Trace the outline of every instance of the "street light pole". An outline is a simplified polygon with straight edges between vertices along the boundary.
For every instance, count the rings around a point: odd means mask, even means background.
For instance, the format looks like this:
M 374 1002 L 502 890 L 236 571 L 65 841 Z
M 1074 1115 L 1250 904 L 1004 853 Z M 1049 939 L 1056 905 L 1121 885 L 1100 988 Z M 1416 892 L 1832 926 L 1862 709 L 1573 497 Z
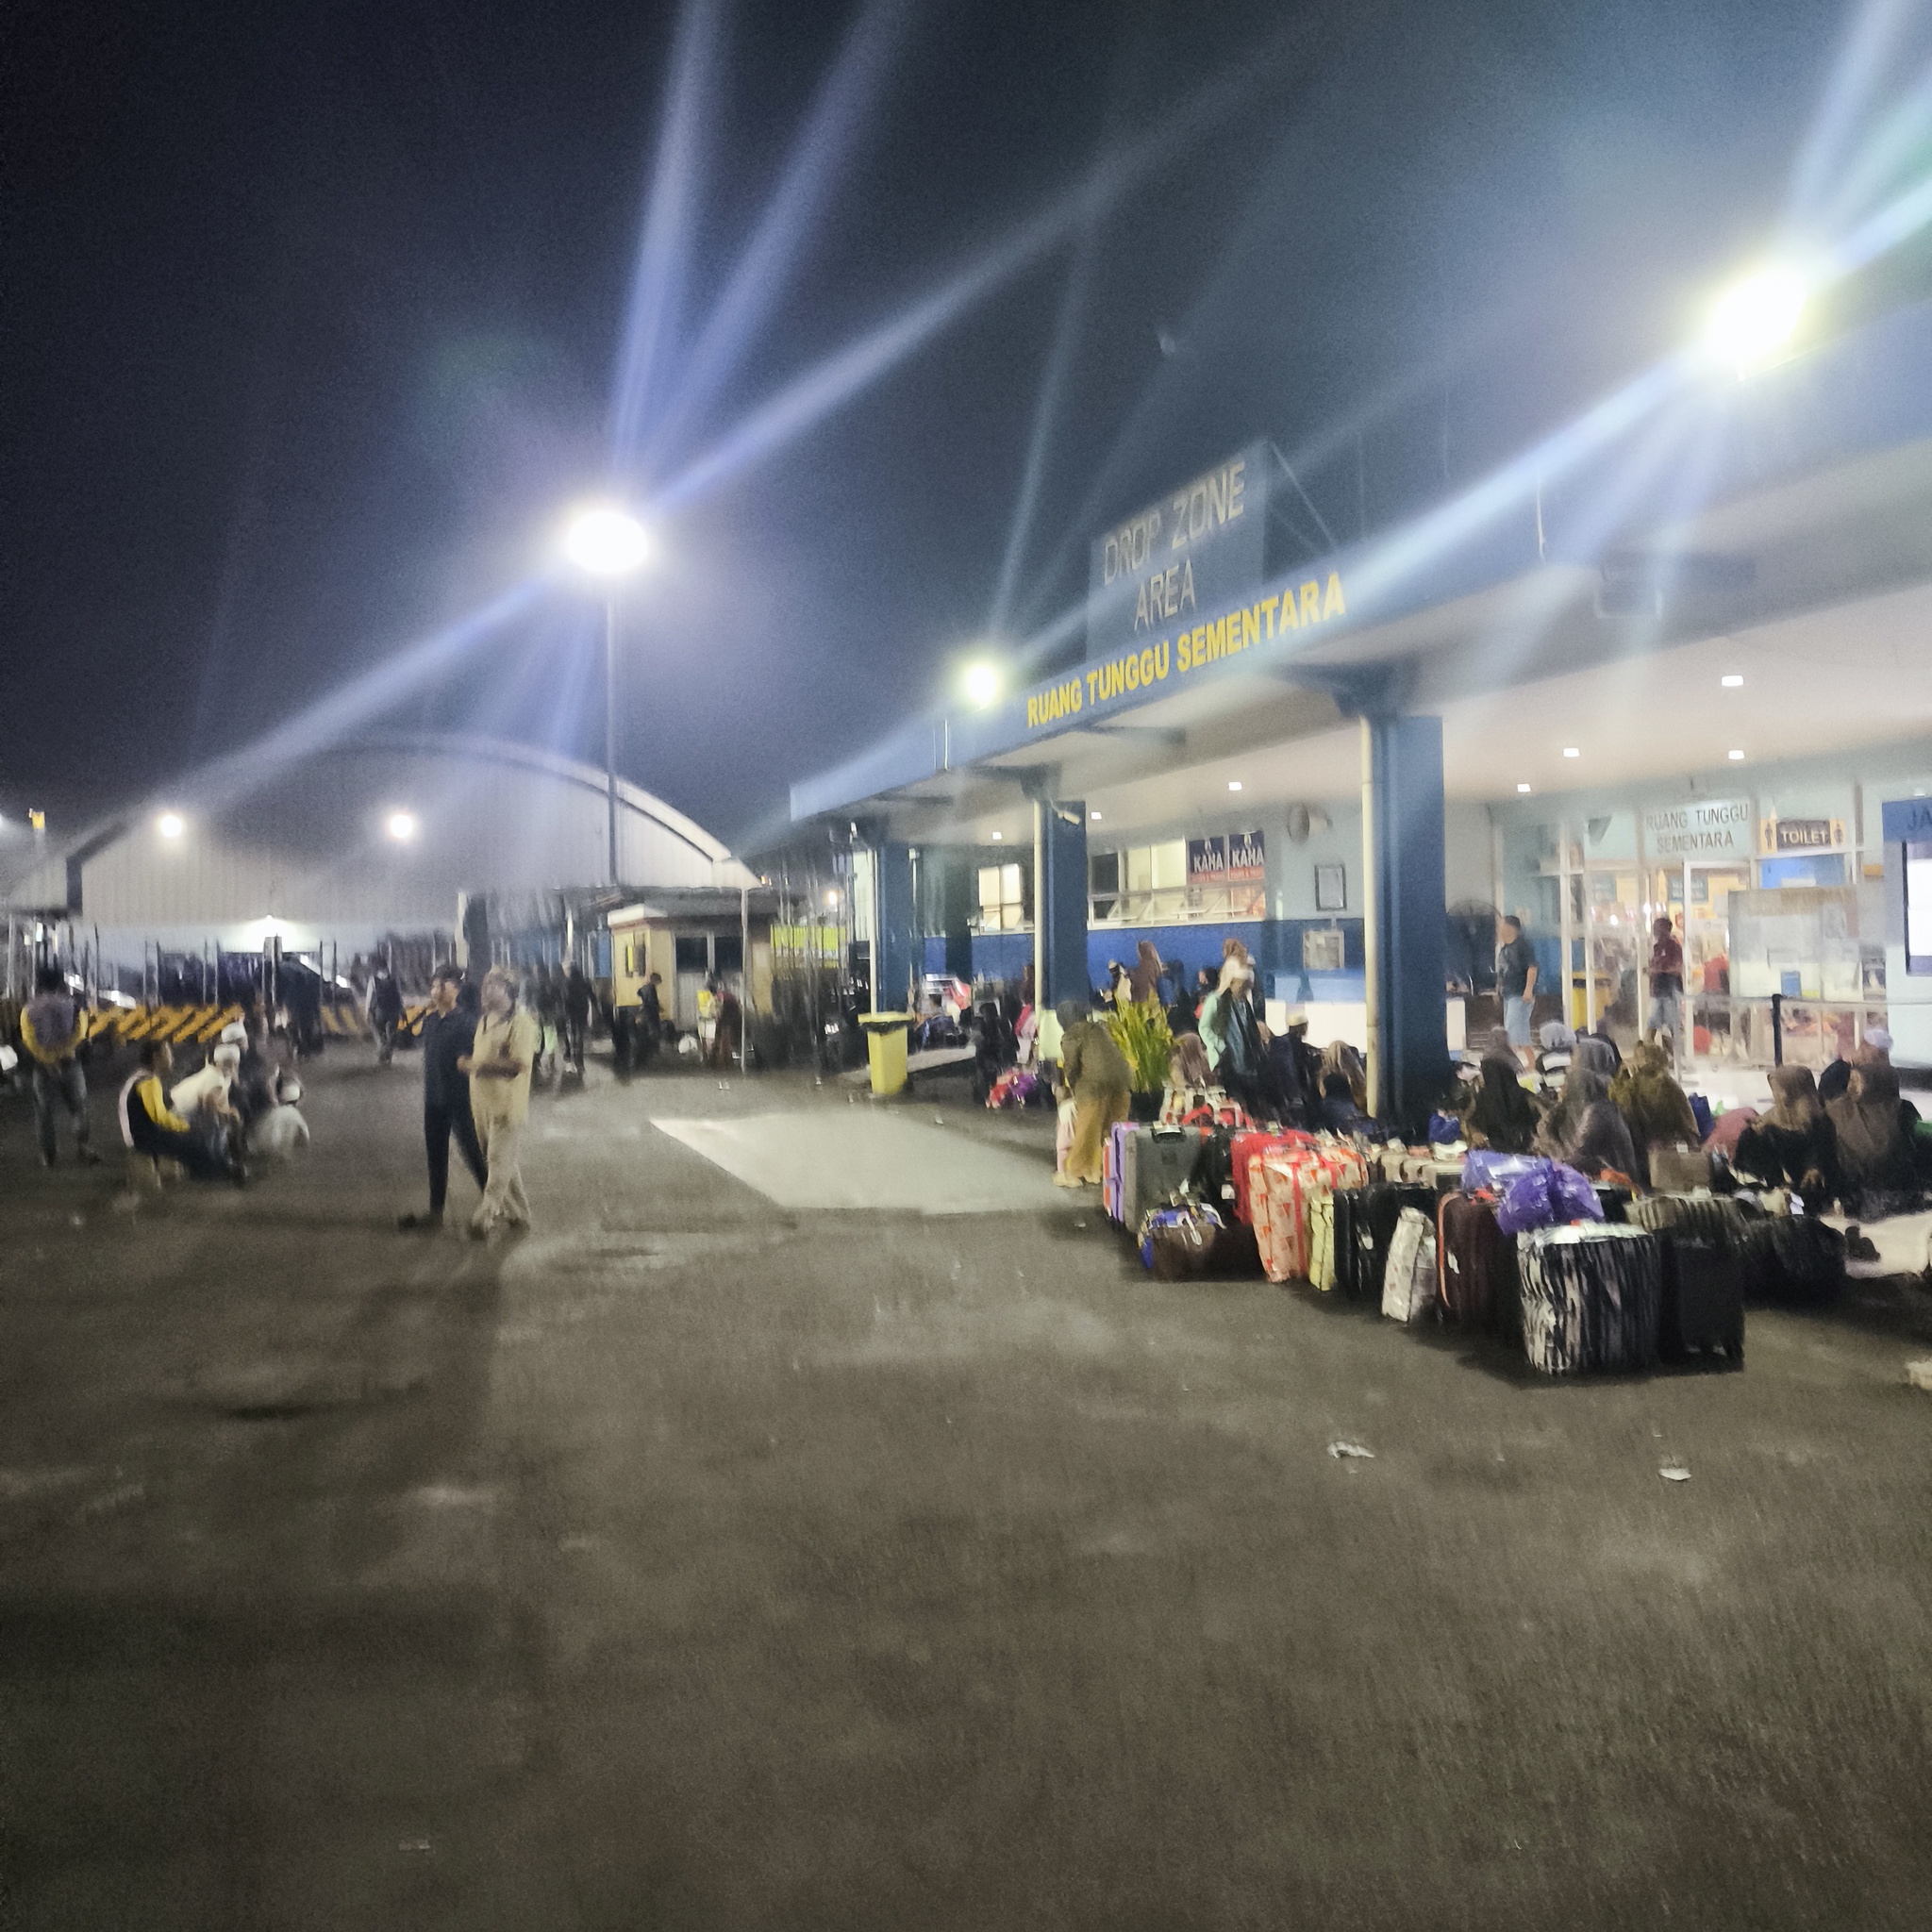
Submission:
M 614 763 L 614 658 L 616 617 L 616 594 L 614 589 L 606 592 L 605 659 L 605 737 L 608 821 L 608 882 L 613 888 L 619 884 L 617 794 Z

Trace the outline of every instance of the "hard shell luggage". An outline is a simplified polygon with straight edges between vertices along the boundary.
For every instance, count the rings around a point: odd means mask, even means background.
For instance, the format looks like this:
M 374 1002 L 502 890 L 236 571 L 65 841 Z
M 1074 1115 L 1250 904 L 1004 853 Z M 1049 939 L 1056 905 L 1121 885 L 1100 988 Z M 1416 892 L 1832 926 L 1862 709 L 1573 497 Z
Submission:
M 1625 1222 L 1653 1233 L 1678 1236 L 1717 1245 L 1734 1245 L 1742 1239 L 1745 1225 L 1744 1213 L 1733 1198 L 1707 1193 L 1679 1193 L 1660 1192 L 1631 1200 L 1625 1207 Z
M 1680 1360 L 1693 1353 L 1722 1350 L 1734 1366 L 1742 1362 L 1744 1335 L 1744 1263 L 1740 1249 L 1674 1235 L 1664 1238 L 1658 1352 L 1665 1360 Z
M 1501 1308 L 1514 1302 L 1515 1244 L 1498 1227 L 1495 1205 L 1491 1199 L 1457 1191 L 1440 1195 L 1437 1206 L 1437 1251 L 1439 1296 L 1445 1314 L 1466 1326 L 1490 1326 Z
M 1337 1277 L 1342 1292 L 1371 1300 L 1380 1297 L 1390 1245 L 1403 1207 L 1407 1206 L 1432 1215 L 1437 1198 L 1434 1189 L 1415 1184 L 1373 1181 L 1364 1187 L 1339 1191 L 1336 1196 Z
M 1125 1145 L 1135 1131 L 1135 1124 L 1129 1121 L 1113 1124 L 1103 1147 L 1103 1204 L 1105 1212 L 1117 1223 L 1124 1220 L 1124 1186 Z
M 1410 1325 L 1432 1316 L 1438 1303 L 1435 1277 L 1435 1239 L 1429 1220 L 1421 1208 L 1403 1207 L 1391 1242 L 1384 1275 L 1381 1305 L 1383 1316 Z
M 1842 1234 L 1811 1215 L 1774 1215 L 1747 1223 L 1740 1248 L 1746 1293 L 1752 1296 L 1775 1302 L 1803 1303 L 1830 1299 L 1842 1289 L 1845 1279 L 1845 1242 Z
M 1120 1221 L 1129 1228 L 1140 1228 L 1150 1209 L 1168 1204 L 1188 1184 L 1205 1132 L 1199 1128 L 1181 1126 L 1132 1125 L 1123 1140 Z
M 1524 1354 L 1533 1367 L 1550 1374 L 1636 1370 L 1650 1365 L 1657 1357 L 1662 1290 L 1661 1241 L 1655 1235 L 1625 1225 L 1582 1223 L 1529 1231 L 1517 1238 Z

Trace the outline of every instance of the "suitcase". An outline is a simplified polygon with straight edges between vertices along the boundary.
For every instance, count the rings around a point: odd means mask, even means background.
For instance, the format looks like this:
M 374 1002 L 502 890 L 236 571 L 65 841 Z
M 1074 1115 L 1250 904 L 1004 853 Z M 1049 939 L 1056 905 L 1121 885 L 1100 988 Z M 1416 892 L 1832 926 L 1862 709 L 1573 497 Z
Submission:
M 1342 1292 L 1373 1301 L 1381 1295 L 1390 1245 L 1402 1209 L 1407 1205 L 1432 1215 L 1437 1197 L 1433 1189 L 1416 1185 L 1374 1180 L 1364 1187 L 1338 1191 L 1336 1201 L 1337 1275 Z
M 1250 1196 L 1254 1160 L 1260 1155 L 1274 1148 L 1314 1145 L 1313 1137 L 1298 1130 L 1255 1129 L 1234 1133 L 1231 1145 L 1231 1162 L 1236 1219 L 1252 1225 L 1254 1218 Z
M 1317 1143 L 1304 1135 L 1300 1143 L 1278 1146 L 1250 1156 L 1249 1204 L 1264 1272 L 1276 1284 L 1310 1274 L 1309 1208 L 1312 1200 L 1358 1184 L 1366 1178 L 1367 1163 L 1359 1152 L 1339 1141 Z
M 1654 1234 L 1677 1236 L 1720 1246 L 1735 1246 L 1744 1233 L 1744 1215 L 1733 1198 L 1707 1193 L 1659 1193 L 1630 1200 L 1624 1208 L 1625 1222 Z
M 1673 1235 L 1664 1239 L 1658 1347 L 1662 1359 L 1680 1360 L 1694 1353 L 1722 1350 L 1734 1365 L 1742 1364 L 1744 1334 L 1744 1262 L 1740 1249 Z
M 1136 1130 L 1135 1123 L 1129 1121 L 1113 1124 L 1103 1148 L 1103 1203 L 1105 1212 L 1117 1223 L 1124 1220 L 1123 1205 L 1125 1149 L 1126 1143 Z
M 1235 1224 L 1232 1145 L 1236 1130 L 1217 1126 L 1208 1130 L 1198 1147 L 1189 1181 L 1190 1191 L 1199 1199 L 1217 1208 L 1225 1224 Z
M 1740 1247 L 1745 1291 L 1756 1298 L 1787 1303 L 1817 1302 L 1831 1298 L 1842 1289 L 1845 1278 L 1845 1245 L 1842 1234 L 1810 1215 L 1776 1215 L 1748 1222 Z
M 1517 1238 L 1524 1354 L 1532 1366 L 1549 1374 L 1635 1370 L 1650 1365 L 1657 1357 L 1662 1290 L 1661 1243 L 1657 1236 L 1628 1225 L 1579 1223 L 1526 1232 Z
M 1689 1150 L 1665 1147 L 1652 1148 L 1649 1157 L 1650 1186 L 1660 1192 L 1685 1193 L 1710 1187 L 1712 1175 L 1711 1158 L 1701 1148 Z
M 1437 1206 L 1437 1253 L 1439 1299 L 1446 1315 L 1466 1326 L 1489 1326 L 1514 1299 L 1515 1244 L 1499 1230 L 1493 1200 L 1458 1191 L 1440 1195 Z
M 1419 1207 L 1404 1206 L 1390 1245 L 1384 1274 L 1381 1306 L 1384 1316 L 1409 1325 L 1428 1318 L 1436 1309 L 1434 1235 L 1427 1216 Z
M 1620 1224 L 1626 1223 L 1628 1208 L 1634 1198 L 1633 1191 L 1626 1187 L 1598 1182 L 1593 1184 L 1605 1223 Z
M 1131 1125 L 1123 1139 L 1120 1221 L 1129 1228 L 1140 1230 L 1149 1210 L 1168 1204 L 1188 1183 L 1206 1131 L 1183 1126 Z

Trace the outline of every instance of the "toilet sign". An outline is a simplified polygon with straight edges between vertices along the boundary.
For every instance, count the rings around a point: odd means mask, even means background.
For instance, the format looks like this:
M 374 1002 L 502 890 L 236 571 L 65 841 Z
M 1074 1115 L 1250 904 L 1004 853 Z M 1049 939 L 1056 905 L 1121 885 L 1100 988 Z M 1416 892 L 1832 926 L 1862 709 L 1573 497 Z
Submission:
M 1755 855 L 1757 826 L 1750 799 L 1694 802 L 1643 812 L 1645 856 L 1657 859 L 1748 858 Z

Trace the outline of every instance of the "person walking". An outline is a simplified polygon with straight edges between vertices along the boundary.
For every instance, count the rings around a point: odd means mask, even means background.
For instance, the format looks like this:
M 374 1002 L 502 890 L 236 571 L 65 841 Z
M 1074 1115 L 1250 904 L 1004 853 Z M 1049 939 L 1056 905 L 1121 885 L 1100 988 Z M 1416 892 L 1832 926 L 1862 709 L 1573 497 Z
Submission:
M 74 1123 L 76 1155 L 82 1164 L 98 1165 L 101 1158 L 91 1146 L 86 1081 L 76 1055 L 85 1032 L 84 1016 L 76 999 L 67 991 L 60 970 L 50 964 L 37 969 L 35 994 L 22 1012 L 20 1035 L 33 1062 L 32 1088 L 37 1129 L 43 1166 L 52 1167 L 58 1156 L 54 1104 L 58 1096 Z
M 564 1058 L 581 1079 L 585 1070 L 585 1047 L 592 999 L 591 982 L 578 964 L 572 962 L 565 975 L 563 990 L 564 1033 Z
M 485 1155 L 487 1175 L 483 1198 L 469 1225 L 473 1239 L 485 1239 L 499 1223 L 527 1228 L 531 1217 L 519 1169 L 519 1141 L 528 1109 L 532 1068 L 539 1044 L 536 1020 L 518 1008 L 514 983 L 504 968 L 492 968 L 485 976 L 481 990 L 482 1017 L 475 1029 L 471 1052 L 457 1058 L 457 1071 L 469 1075 L 471 1114 Z
M 369 1019 L 378 1045 L 378 1058 L 381 1064 L 390 1064 L 392 1058 L 397 1036 L 404 1015 L 402 994 L 387 963 L 377 967 L 369 996 Z
M 1061 1027 L 1060 1085 L 1074 1103 L 1072 1142 L 1063 1170 L 1055 1176 L 1055 1185 L 1069 1188 L 1098 1184 L 1102 1177 L 1104 1145 L 1113 1124 L 1129 1118 L 1132 1074 L 1126 1060 L 1106 1024 L 1092 1018 L 1084 1000 L 1063 1000 L 1056 1011 Z
M 1499 920 L 1498 991 L 1503 1002 L 1504 1023 L 1509 1043 L 1520 1057 L 1532 1043 L 1531 1024 L 1539 969 L 1534 946 L 1524 933 L 1521 920 L 1513 915 L 1503 915 Z
M 480 1190 L 487 1186 L 487 1165 L 472 1117 L 469 1082 L 458 1065 L 473 1049 L 476 1020 L 459 1009 L 458 1000 L 462 973 L 455 965 L 443 962 L 433 973 L 429 1010 L 423 1019 L 424 1124 L 429 1188 L 428 1212 L 399 1216 L 398 1226 L 405 1229 L 436 1229 L 443 1225 L 451 1138 Z

